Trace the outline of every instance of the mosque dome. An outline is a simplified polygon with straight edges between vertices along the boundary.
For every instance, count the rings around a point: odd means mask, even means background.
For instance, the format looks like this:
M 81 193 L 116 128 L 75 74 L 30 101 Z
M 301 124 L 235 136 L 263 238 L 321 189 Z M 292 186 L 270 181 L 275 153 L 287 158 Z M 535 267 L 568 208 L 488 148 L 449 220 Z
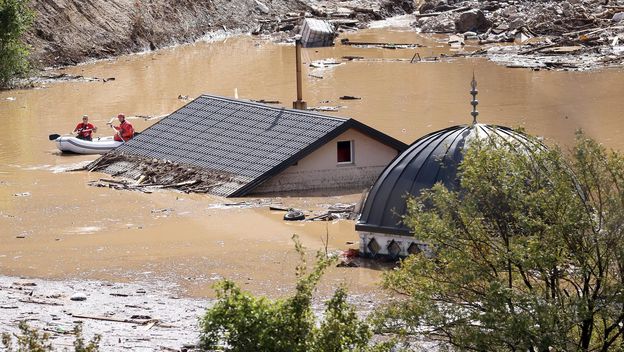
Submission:
M 457 170 L 463 158 L 464 151 L 473 139 L 497 136 L 522 148 L 527 147 L 535 143 L 522 133 L 506 127 L 474 123 L 469 125 L 455 126 L 431 133 L 417 140 L 406 150 L 392 161 L 381 174 L 371 189 L 362 208 L 360 219 L 356 225 L 356 231 L 370 232 L 394 235 L 410 235 L 410 229 L 402 222 L 402 218 L 406 213 L 406 201 L 408 196 L 418 196 L 424 190 L 431 188 L 437 183 L 441 183 L 449 189 L 456 189 L 459 185 Z
M 536 142 L 524 134 L 507 127 L 482 124 L 477 122 L 478 111 L 477 84 L 473 74 L 471 85 L 472 124 L 455 126 L 431 133 L 418 139 L 392 161 L 381 174 L 371 189 L 362 208 L 356 230 L 360 232 L 362 253 L 369 254 L 385 253 L 395 256 L 412 252 L 413 247 L 410 243 L 404 244 L 404 248 L 390 239 L 387 248 L 379 244 L 381 238 L 370 237 L 366 234 L 401 235 L 411 235 L 411 231 L 403 222 L 403 217 L 407 212 L 407 198 L 411 196 L 418 197 L 423 190 L 432 188 L 436 183 L 442 183 L 447 189 L 455 189 L 459 188 L 458 167 L 463 159 L 464 152 L 472 140 L 499 137 L 520 149 L 526 151 L 537 147 Z

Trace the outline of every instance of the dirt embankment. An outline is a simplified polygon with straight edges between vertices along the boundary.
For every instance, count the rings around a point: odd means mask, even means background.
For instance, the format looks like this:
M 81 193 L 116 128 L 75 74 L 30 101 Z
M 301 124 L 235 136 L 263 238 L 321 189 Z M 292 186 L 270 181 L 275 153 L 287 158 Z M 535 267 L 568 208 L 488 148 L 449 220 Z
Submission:
M 279 22 L 284 18 L 296 16 L 303 12 L 316 16 L 325 15 L 341 7 L 359 9 L 353 13 L 366 14 L 367 19 L 376 19 L 412 11 L 414 7 L 413 0 L 368 0 L 346 1 L 280 0 L 181 0 L 175 2 L 164 0 L 33 0 L 33 7 L 37 15 L 34 25 L 27 38 L 27 42 L 32 46 L 32 59 L 41 66 L 75 64 L 92 58 L 99 59 L 134 52 L 157 49 L 175 44 L 193 41 L 213 32 L 237 30 L 253 32 L 267 22 Z M 293 26 L 276 26 L 275 30 L 294 31 Z

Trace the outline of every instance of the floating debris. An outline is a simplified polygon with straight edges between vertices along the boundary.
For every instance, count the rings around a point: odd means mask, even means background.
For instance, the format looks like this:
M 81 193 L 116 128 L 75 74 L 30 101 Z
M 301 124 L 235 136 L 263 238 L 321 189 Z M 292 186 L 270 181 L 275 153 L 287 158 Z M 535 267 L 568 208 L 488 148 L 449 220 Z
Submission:
M 305 220 L 305 214 L 300 210 L 291 208 L 288 211 L 284 216 L 283 219 L 287 221 L 296 221 Z
M 265 104 L 281 104 L 281 101 L 277 100 L 264 100 L 266 99 L 254 100 L 252 99 L 251 101 L 253 102 Z
M 319 106 L 315 107 L 309 107 L 306 109 L 310 111 L 325 112 L 335 112 L 339 110 L 343 106 Z
M 310 63 L 309 66 L 313 68 L 319 69 L 323 69 L 332 68 L 344 64 L 341 62 L 337 61 L 333 59 L 325 59 L 321 60 L 317 60 Z
M 78 293 L 74 293 L 70 298 L 70 300 L 75 301 L 85 301 L 87 300 L 87 296 L 83 293 L 79 292 Z
M 410 49 L 415 48 L 422 47 L 422 45 L 417 43 L 401 43 L 379 42 L 364 42 L 352 41 L 346 38 L 341 39 L 341 44 L 343 45 L 359 47 L 372 48 L 397 49 Z

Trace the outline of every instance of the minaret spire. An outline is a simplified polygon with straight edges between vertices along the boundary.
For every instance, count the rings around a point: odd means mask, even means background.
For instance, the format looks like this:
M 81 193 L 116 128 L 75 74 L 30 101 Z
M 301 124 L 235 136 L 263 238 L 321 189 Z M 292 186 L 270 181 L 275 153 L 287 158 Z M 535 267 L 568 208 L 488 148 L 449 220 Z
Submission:
M 474 72 L 473 70 L 473 75 L 471 83 L 471 88 L 472 88 L 470 92 L 472 96 L 472 99 L 471 104 L 473 108 L 473 110 L 471 113 L 473 120 L 472 125 L 477 124 L 477 117 L 479 113 L 476 108 L 478 104 L 478 99 L 477 101 L 476 97 L 478 93 L 477 86 L 477 81 L 476 81 Z

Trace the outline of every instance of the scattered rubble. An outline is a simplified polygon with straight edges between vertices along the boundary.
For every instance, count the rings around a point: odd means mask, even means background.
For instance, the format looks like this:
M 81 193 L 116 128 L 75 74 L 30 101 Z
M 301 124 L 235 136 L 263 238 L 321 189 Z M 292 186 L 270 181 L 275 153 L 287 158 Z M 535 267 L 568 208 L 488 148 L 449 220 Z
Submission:
M 233 181 L 231 175 L 211 172 L 191 165 L 182 165 L 168 161 L 126 155 L 122 153 L 110 152 L 87 166 L 88 171 L 106 171 L 116 177 L 120 177 L 123 179 L 101 179 L 88 183 L 92 186 L 113 188 L 115 189 L 140 191 L 146 193 L 150 193 L 157 189 L 174 189 L 188 193 L 207 193 L 213 188 L 224 183 Z M 119 162 L 126 167 L 118 167 L 111 171 L 106 168 Z
M 419 6 L 414 25 L 419 31 L 427 33 L 447 33 L 484 46 L 483 50 L 476 51 L 470 56 L 483 56 L 509 67 L 522 67 L 540 69 L 585 70 L 602 67 L 621 66 L 624 62 L 624 25 L 620 25 L 624 17 L 624 4 L 613 4 L 608 1 L 590 0 L 572 0 L 536 2 L 525 0 L 510 0 L 477 2 L 473 0 L 464 1 L 444 0 L 427 0 Z M 451 38 L 448 43 L 461 48 L 461 41 Z M 516 45 L 499 45 L 499 43 L 512 43 Z
M 337 203 L 339 204 L 325 205 L 326 209 L 322 211 L 310 212 L 306 219 L 306 214 L 303 210 L 295 209 L 291 207 L 287 207 L 275 205 L 270 205 L 269 208 L 272 211 L 282 211 L 287 213 L 284 216 L 284 220 L 292 221 L 293 220 L 320 221 L 329 221 L 345 219 L 355 219 L 357 215 L 355 208 L 355 203 L 351 204 L 347 204 Z

